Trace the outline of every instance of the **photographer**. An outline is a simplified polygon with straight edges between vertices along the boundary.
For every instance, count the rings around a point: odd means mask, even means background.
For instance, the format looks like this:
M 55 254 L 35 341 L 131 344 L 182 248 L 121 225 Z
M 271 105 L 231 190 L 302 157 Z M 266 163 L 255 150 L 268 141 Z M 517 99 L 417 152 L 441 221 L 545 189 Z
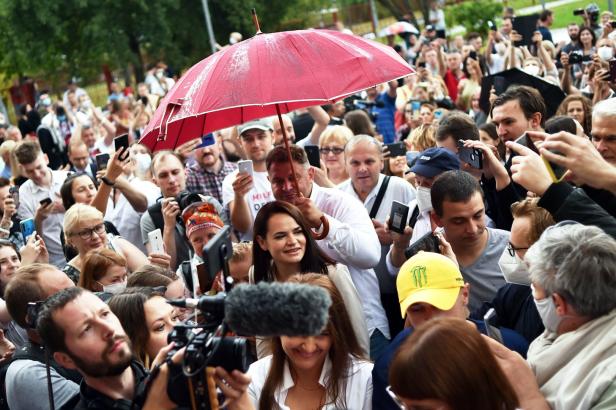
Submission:
M 105 409 L 116 408 L 137 410 L 142 409 L 170 409 L 178 407 L 167 396 L 166 381 L 169 371 L 168 364 L 161 367 L 157 375 L 151 378 L 149 372 L 134 358 L 131 345 L 118 319 L 110 310 L 108 306 L 93 294 L 80 288 L 71 288 L 60 292 L 47 300 L 39 313 L 37 328 L 45 344 L 53 354 L 53 358 L 63 367 L 76 370 L 84 376 L 80 388 L 80 394 L 63 407 L 67 409 Z M 236 370 L 230 375 L 221 368 L 217 368 L 215 381 L 228 399 L 229 408 L 236 409 L 250 408 L 231 403 L 239 398 L 247 399 L 246 390 L 250 379 Z M 154 364 L 161 364 L 174 345 L 169 345 L 161 350 L 154 360 Z M 181 349 L 171 360 L 177 364 L 184 354 Z
M 176 154 L 170 151 L 159 151 L 152 160 L 151 166 L 153 181 L 161 190 L 162 198 L 153 205 L 142 215 L 140 223 L 142 239 L 149 253 L 153 252 L 149 242 L 148 233 L 157 229 L 161 230 L 166 253 L 171 257 L 171 269 L 176 269 L 180 262 L 190 259 L 190 248 L 185 238 L 185 229 L 178 217 L 183 209 L 187 206 L 192 199 L 209 202 L 215 207 L 219 214 L 223 214 L 222 207 L 216 199 L 210 196 L 190 195 L 186 189 L 186 176 L 184 163 Z

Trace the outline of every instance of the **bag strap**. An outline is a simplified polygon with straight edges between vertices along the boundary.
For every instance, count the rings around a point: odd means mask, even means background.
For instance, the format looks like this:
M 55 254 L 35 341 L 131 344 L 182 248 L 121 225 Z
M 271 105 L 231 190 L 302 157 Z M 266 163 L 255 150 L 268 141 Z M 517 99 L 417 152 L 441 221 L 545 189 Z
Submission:
M 374 203 L 369 214 L 370 218 L 370 219 L 374 219 L 379 209 L 384 196 L 391 177 L 389 176 L 385 176 L 382 184 L 378 192 Z

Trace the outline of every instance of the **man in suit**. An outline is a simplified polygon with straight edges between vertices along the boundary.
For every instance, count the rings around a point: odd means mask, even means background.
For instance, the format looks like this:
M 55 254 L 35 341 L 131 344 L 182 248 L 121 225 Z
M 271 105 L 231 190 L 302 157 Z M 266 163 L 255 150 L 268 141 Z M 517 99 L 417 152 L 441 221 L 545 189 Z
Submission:
M 96 179 L 97 165 L 91 161 L 86 143 L 79 139 L 75 139 L 70 142 L 68 146 L 68 156 L 71 164 L 70 171 L 75 172 L 82 172 L 88 174 L 94 179 Z

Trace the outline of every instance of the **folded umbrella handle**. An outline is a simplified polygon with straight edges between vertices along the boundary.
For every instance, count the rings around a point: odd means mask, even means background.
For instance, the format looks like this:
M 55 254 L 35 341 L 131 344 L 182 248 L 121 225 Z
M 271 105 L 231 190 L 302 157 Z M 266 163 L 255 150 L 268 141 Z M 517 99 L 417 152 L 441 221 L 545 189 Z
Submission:
M 318 240 L 324 239 L 329 233 L 329 224 L 328 220 L 325 215 L 321 215 L 320 219 L 322 223 L 322 232 L 319 234 L 313 231 L 311 231 L 311 233 L 313 237 L 313 239 Z

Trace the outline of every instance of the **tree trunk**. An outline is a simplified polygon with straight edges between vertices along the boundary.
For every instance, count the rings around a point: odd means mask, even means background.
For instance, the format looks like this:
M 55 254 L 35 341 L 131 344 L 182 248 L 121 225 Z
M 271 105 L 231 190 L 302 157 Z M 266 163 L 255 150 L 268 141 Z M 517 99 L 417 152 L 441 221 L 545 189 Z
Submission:
M 129 47 L 134 56 L 136 60 L 136 63 L 134 63 L 134 72 L 137 83 L 144 81 L 144 64 L 139 42 L 135 35 L 129 35 Z

